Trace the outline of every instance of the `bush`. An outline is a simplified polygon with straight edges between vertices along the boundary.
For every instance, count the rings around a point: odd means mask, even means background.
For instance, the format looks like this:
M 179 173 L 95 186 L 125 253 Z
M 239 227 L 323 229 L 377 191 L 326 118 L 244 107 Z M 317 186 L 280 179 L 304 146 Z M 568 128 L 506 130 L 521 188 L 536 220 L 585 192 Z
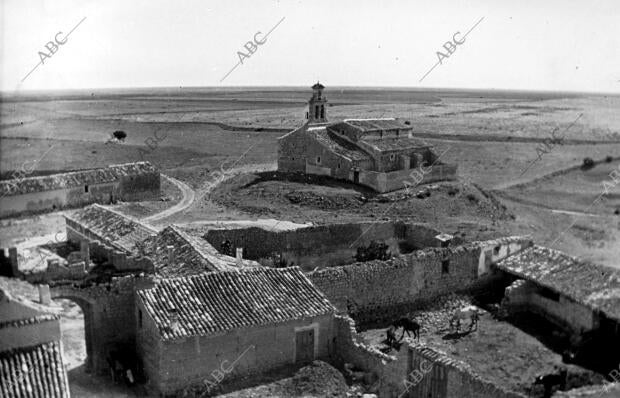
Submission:
M 611 156 L 607 156 L 605 159 L 606 162 L 609 163 L 613 161 L 613 157 Z
M 411 124 L 410 121 L 408 121 L 408 120 L 403 123 L 406 125 L 410 125 Z
M 387 260 L 392 256 L 388 251 L 389 246 L 382 242 L 371 241 L 368 247 L 358 247 L 356 255 L 354 257 L 358 262 L 362 262 L 374 260 Z
M 594 162 L 592 158 L 587 157 L 583 159 L 582 169 L 586 170 L 594 167 Z
M 120 141 L 123 141 L 127 136 L 127 135 L 124 131 L 118 130 L 113 132 L 113 136 Z

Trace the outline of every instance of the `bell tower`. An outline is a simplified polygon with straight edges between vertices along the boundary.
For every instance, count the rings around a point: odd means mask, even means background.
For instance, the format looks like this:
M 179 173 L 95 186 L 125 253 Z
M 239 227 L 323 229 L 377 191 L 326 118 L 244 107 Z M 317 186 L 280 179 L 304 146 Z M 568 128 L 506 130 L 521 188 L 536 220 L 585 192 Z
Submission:
M 308 111 L 306 114 L 306 118 L 308 121 L 308 123 L 322 123 L 327 122 L 326 106 L 327 100 L 323 95 L 323 90 L 325 87 L 318 82 L 312 86 L 313 94 L 308 103 Z

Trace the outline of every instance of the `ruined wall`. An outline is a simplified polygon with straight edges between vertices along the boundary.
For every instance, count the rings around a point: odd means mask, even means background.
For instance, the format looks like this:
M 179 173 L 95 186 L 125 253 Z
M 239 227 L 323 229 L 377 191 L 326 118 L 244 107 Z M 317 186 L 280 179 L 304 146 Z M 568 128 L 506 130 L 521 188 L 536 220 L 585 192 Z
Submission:
M 24 214 L 34 214 L 68 208 L 81 207 L 93 203 L 108 204 L 118 199 L 129 201 L 136 201 L 157 198 L 160 194 L 160 177 L 158 172 L 127 176 L 118 181 L 102 183 L 97 183 L 82 185 L 75 187 L 15 195 L 0 197 L 0 218 L 17 216 Z
M 558 294 L 551 294 L 555 297 L 548 297 L 544 295 L 544 289 L 529 281 L 517 280 L 510 287 L 506 288 L 505 298 L 501 305 L 510 312 L 515 312 L 524 311 L 533 312 L 541 315 L 564 328 L 578 335 L 594 329 L 598 327 L 597 320 L 593 310 L 562 295 Z
M 266 259 L 271 253 L 281 253 L 284 259 L 307 270 L 311 270 L 318 266 L 325 267 L 352 263 L 358 247 L 368 245 L 372 240 L 384 242 L 390 246 L 390 252 L 394 254 L 400 253 L 402 249 L 411 250 L 438 244 L 434 238 L 439 232 L 429 227 L 419 224 L 407 224 L 400 222 L 379 222 L 377 223 L 361 223 L 333 224 L 303 228 L 291 231 L 269 231 L 259 228 L 210 230 L 204 235 L 205 239 L 217 249 L 221 248 L 221 243 L 225 240 L 229 240 L 234 247 L 244 247 L 244 258 L 255 260 Z
M 478 267 L 486 242 L 476 242 L 452 248 L 429 248 L 396 257 L 387 261 L 374 261 L 321 269 L 307 274 L 310 279 L 328 298 L 339 310 L 348 312 L 360 323 L 365 324 L 369 322 L 380 323 L 391 320 L 402 313 L 404 306 L 429 300 L 438 295 L 466 290 L 473 286 L 477 286 L 479 281 Z M 506 245 L 518 241 L 528 242 L 527 238 L 514 237 L 491 241 L 495 244 Z
M 406 378 L 406 363 L 400 358 L 405 350 L 398 352 L 394 351 L 391 355 L 387 355 L 372 347 L 364 344 L 363 339 L 356 333 L 354 321 L 347 316 L 337 315 L 334 320 L 335 342 L 335 349 L 330 362 L 341 370 L 345 364 L 350 364 L 366 373 L 364 382 L 372 386 L 371 391 L 382 397 L 396 397 L 400 391 L 400 382 Z
M 70 285 L 65 284 L 52 287 L 50 291 L 52 299 L 65 298 L 77 302 L 84 311 L 87 344 L 88 360 L 94 372 L 99 373 L 109 372 L 106 358 L 110 350 L 119 347 L 135 347 L 136 335 L 135 302 L 134 293 L 135 289 L 144 286 L 148 286 L 151 282 L 151 278 L 135 277 L 114 278 L 108 283 L 86 285 L 75 283 Z
M 329 314 L 324 316 L 235 330 L 218 336 L 194 337 L 163 343 L 160 358 L 159 377 L 149 377 L 155 384 L 155 389 L 166 394 L 176 393 L 183 388 L 197 384 L 220 384 L 214 376 L 212 372 L 224 369 L 231 369 L 226 375 L 225 383 L 250 375 L 259 374 L 284 366 L 294 364 L 296 345 L 295 328 L 312 326 L 315 330 L 315 359 L 328 359 L 331 348 L 331 341 L 333 334 L 333 315 Z
M 19 277 L 33 284 L 46 283 L 51 281 L 68 280 L 75 280 L 84 278 L 87 274 L 86 267 L 84 261 L 66 265 L 61 265 L 58 261 L 49 261 L 45 271 L 25 274 L 20 274 Z
M 525 398 L 525 395 L 503 389 L 503 388 L 483 379 L 465 364 L 454 360 L 444 354 L 418 343 L 412 343 L 408 346 L 409 360 L 407 382 L 403 384 L 406 393 L 401 396 L 412 398 L 431 396 L 438 398 Z

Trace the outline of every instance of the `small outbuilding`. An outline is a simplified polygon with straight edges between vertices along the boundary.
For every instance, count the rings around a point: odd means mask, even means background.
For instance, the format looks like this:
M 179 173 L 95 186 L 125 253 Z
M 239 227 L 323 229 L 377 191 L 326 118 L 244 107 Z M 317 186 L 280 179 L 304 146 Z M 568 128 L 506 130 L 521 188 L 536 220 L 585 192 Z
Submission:
M 162 395 L 176 394 L 188 386 L 199 386 L 210 391 L 217 385 L 240 377 L 262 373 L 277 368 L 310 362 L 315 359 L 328 358 L 332 339 L 335 309 L 327 299 L 296 266 L 282 269 L 262 268 L 251 268 L 229 271 L 205 273 L 191 276 L 158 280 L 152 287 L 137 291 L 136 319 L 138 324 L 136 337 L 138 353 L 151 390 Z

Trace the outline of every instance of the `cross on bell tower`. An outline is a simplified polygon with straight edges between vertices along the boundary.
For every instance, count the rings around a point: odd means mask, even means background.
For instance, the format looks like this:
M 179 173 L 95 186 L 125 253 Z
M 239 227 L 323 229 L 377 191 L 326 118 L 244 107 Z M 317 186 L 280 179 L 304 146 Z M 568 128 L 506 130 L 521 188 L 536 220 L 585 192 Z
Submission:
M 327 122 L 326 106 L 327 100 L 323 95 L 322 91 L 325 87 L 318 82 L 312 86 L 313 94 L 308 103 L 308 111 L 306 114 L 306 119 L 308 119 L 308 123 L 322 123 Z

